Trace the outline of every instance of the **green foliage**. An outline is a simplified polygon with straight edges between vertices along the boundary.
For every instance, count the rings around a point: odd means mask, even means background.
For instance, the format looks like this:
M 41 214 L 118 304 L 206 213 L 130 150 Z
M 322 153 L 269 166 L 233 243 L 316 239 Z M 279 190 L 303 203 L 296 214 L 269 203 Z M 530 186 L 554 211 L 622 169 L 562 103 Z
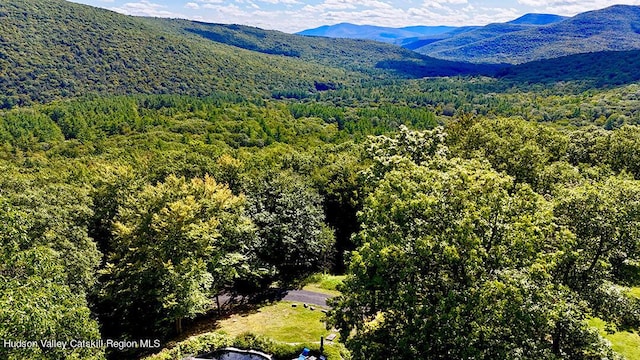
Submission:
M 22 244 L 23 249 L 40 245 L 48 247 L 57 254 L 55 258 L 59 265 L 65 268 L 65 283 L 82 295 L 96 282 L 95 274 L 100 261 L 101 255 L 92 239 L 87 234 L 89 217 L 93 215 L 91 208 L 92 202 L 86 187 L 82 187 L 61 183 L 40 184 L 38 180 L 34 180 L 27 176 L 22 176 L 14 169 L 5 167 L 5 171 L 0 177 L 0 186 L 7 202 L 25 214 L 29 219 L 29 225 L 25 230 L 29 240 L 28 244 Z
M 625 170 L 633 174 L 636 178 L 640 179 L 640 129 L 636 126 L 624 126 L 612 134 L 610 140 L 610 146 L 609 161 L 613 169 L 618 171 Z
M 526 101 L 527 93 L 500 93 L 500 102 L 482 94 L 493 85 L 487 80 L 450 79 L 366 84 L 324 92 L 316 99 L 274 101 L 217 94 L 201 98 L 171 95 L 88 98 L 12 110 L 3 115 L 26 114 L 57 136 L 26 141 L 7 137 L 1 152 L 3 160 L 2 193 L 12 204 L 32 217 L 33 223 L 27 230 L 33 240 L 56 251 L 55 263 L 66 268 L 63 285 L 84 291 L 103 324 L 103 337 L 167 332 L 176 318 L 196 316 L 211 307 L 213 297 L 220 292 L 249 295 L 276 279 L 289 281 L 325 268 L 333 259 L 340 264 L 344 251 L 356 249 L 350 235 L 360 230 L 365 217 L 357 218 L 355 212 L 375 206 L 364 201 L 384 183 L 387 194 L 395 194 L 395 181 L 408 188 L 403 200 L 413 198 L 422 183 L 443 183 L 437 172 L 459 171 L 462 185 L 479 193 L 465 194 L 453 208 L 459 210 L 476 203 L 478 214 L 458 221 L 453 211 L 451 223 L 470 221 L 475 231 L 463 227 L 451 232 L 482 237 L 493 233 L 491 213 L 506 221 L 523 212 L 546 218 L 549 204 L 521 200 L 539 197 L 531 189 L 557 204 L 581 199 L 580 189 L 595 186 L 602 195 L 595 200 L 628 215 L 628 224 L 634 224 L 634 161 L 635 127 L 630 125 L 610 130 L 594 127 L 573 130 L 494 115 L 525 113 L 532 107 L 571 109 L 575 102 L 604 97 L 602 108 L 632 109 L 634 86 L 615 91 L 557 97 L 552 91 Z M 564 312 L 579 320 L 592 311 L 624 328 L 636 326 L 635 305 L 608 291 L 604 280 L 633 285 L 637 274 L 632 249 L 620 246 L 633 232 L 602 211 L 603 224 L 624 236 L 609 238 L 610 246 L 626 251 L 612 252 L 593 269 L 590 295 L 558 277 L 530 283 L 538 254 L 553 249 L 565 251 L 564 256 L 552 255 L 548 273 L 585 273 L 596 248 L 571 225 L 579 214 L 561 216 L 558 207 L 555 222 L 566 230 L 559 235 L 542 226 L 553 243 L 543 246 L 534 241 L 543 235 L 519 236 L 518 241 L 492 250 L 468 261 L 497 267 L 495 277 L 486 277 L 480 267 L 473 298 L 478 309 L 491 301 L 499 314 L 474 315 L 471 307 L 459 310 L 471 322 L 450 322 L 473 330 L 488 340 L 513 331 L 513 338 L 554 336 L 550 323 L 567 327 L 558 338 L 564 349 L 600 346 L 584 327 L 557 314 Z M 243 192 L 248 199 L 245 216 L 251 216 L 254 227 L 238 227 L 234 220 L 225 221 L 226 227 L 202 227 L 215 239 L 212 251 L 204 246 L 198 261 L 181 251 L 194 235 L 178 224 L 178 219 L 191 214 L 199 200 L 167 190 L 167 201 L 181 208 L 144 208 L 153 196 L 140 197 L 171 179 L 203 178 L 211 173 L 236 196 Z M 94 240 L 103 252 L 114 256 L 113 267 L 104 268 L 96 291 L 90 291 L 99 257 Z M 519 323 L 517 332 L 501 320 L 507 317 L 525 318 L 530 315 L 539 320 L 538 329 Z M 118 220 L 145 245 L 124 243 L 125 233 L 111 233 Z M 158 227 L 137 227 L 134 220 L 153 219 L 153 215 L 137 218 L 131 214 L 157 214 Z M 522 308 L 538 295 L 544 305 L 534 316 Z M 30 122 L 15 121 L 15 133 L 34 133 Z M 532 231 L 532 218 L 507 224 Z M 386 234 L 402 244 L 408 235 L 391 229 Z M 477 330 L 473 322 L 491 324 L 491 329 Z M 514 259 L 531 263 L 514 271 Z M 431 129 L 417 133 L 402 124 Z M 447 126 L 433 128 L 432 115 Z M 558 305 L 547 304 L 554 298 L 569 299 Z M 466 298 L 452 296 L 449 307 Z M 482 200 L 483 187 L 494 200 Z M 448 214 L 442 208 L 433 221 Z M 408 221 L 417 210 L 401 215 Z M 365 141 L 369 134 L 386 134 Z M 496 352 L 507 351 L 495 342 Z M 387 215 L 392 208 L 375 211 Z M 384 218 L 390 225 L 399 220 Z M 572 344 L 568 337 L 584 342 Z M 216 230 L 229 236 L 216 237 Z M 452 185 L 450 191 L 465 191 Z M 334 244 L 329 229 L 336 232 Z M 417 233 L 422 224 L 412 225 Z
M 497 171 L 504 171 L 520 182 L 525 182 L 537 187 L 539 181 L 537 178 L 546 164 L 564 159 L 568 141 L 559 131 L 514 119 L 497 119 L 478 121 L 466 132 L 465 138 L 460 140 L 463 156 L 472 157 L 476 152 L 480 152 L 480 157 L 488 160 Z
M 605 189 L 624 196 L 625 200 L 613 194 L 610 203 L 603 199 L 593 201 L 601 210 L 624 206 L 614 214 L 628 214 L 629 218 L 617 220 L 603 218 L 589 225 L 573 219 L 563 222 L 563 216 L 527 185 L 518 185 L 513 178 L 494 172 L 487 163 L 457 159 L 446 159 L 447 151 L 445 145 L 414 146 L 417 139 L 431 139 L 424 133 L 414 133 L 404 130 L 394 139 L 382 137 L 373 142 L 373 188 L 360 215 L 361 229 L 355 238 L 360 247 L 351 256 L 350 273 L 331 313 L 331 323 L 341 329 L 341 334 L 355 358 L 385 357 L 402 358 L 428 357 L 483 358 L 613 358 L 617 357 L 583 321 L 593 311 L 604 313 L 618 324 L 635 326 L 636 303 L 605 291 L 607 275 L 591 266 L 582 274 L 590 277 L 572 282 L 570 276 L 577 271 L 568 267 L 584 262 L 591 264 L 607 257 L 605 248 L 622 257 L 609 263 L 624 263 L 635 260 L 635 199 L 632 182 L 608 184 Z M 587 237 L 582 231 L 604 225 L 613 227 L 622 238 L 607 238 L 615 247 L 595 245 L 596 260 L 584 246 L 578 249 Z M 595 217 L 588 210 L 573 208 L 566 210 L 566 216 L 583 216 L 591 222 Z M 559 195 L 559 201 L 569 201 L 570 197 Z
M 224 333 L 216 332 L 211 333 L 207 333 L 190 338 L 177 344 L 173 348 L 145 358 L 145 360 L 179 360 L 189 355 L 208 353 L 230 346 L 242 349 L 251 349 L 261 351 L 273 355 L 275 360 L 287 360 L 295 357 L 300 354 L 303 348 L 307 348 L 317 354 L 319 349 L 319 344 L 311 343 L 301 343 L 294 345 L 276 342 L 267 338 L 246 333 L 234 338 Z M 328 360 L 335 360 L 350 359 L 348 353 L 341 344 L 326 344 L 324 353 Z
M 639 80 L 640 71 L 637 67 L 640 63 L 640 51 L 632 50 L 630 51 L 605 51 L 559 57 L 551 59 L 529 62 L 500 70 L 499 75 L 504 80 L 519 83 L 540 83 L 551 84 L 561 81 L 583 81 L 585 87 L 609 87 L 633 83 Z
M 16 110 L 0 114 L 0 142 L 5 142 L 15 144 L 15 146 L 25 149 L 35 148 L 37 145 L 46 146 L 44 143 L 56 142 L 63 139 L 62 133 L 58 127 L 46 116 L 38 112 L 31 110 Z
M 170 175 L 164 182 L 154 186 L 147 185 L 136 195 L 127 199 L 116 215 L 113 251 L 103 272 L 105 277 L 101 294 L 103 301 L 113 304 L 115 313 L 128 322 L 128 328 L 136 328 L 141 318 L 146 320 L 150 331 L 157 331 L 156 325 L 168 321 L 177 321 L 177 330 L 181 331 L 180 324 L 181 318 L 191 318 L 208 310 L 211 304 L 210 297 L 219 291 L 233 278 L 232 267 L 220 265 L 236 254 L 246 261 L 250 249 L 254 229 L 249 219 L 244 216 L 244 199 L 233 195 L 227 187 L 216 183 L 212 178 L 186 180 Z M 145 307 L 145 314 L 137 314 L 138 309 Z M 233 266 L 245 266 L 243 262 Z
M 382 357 L 407 358 L 452 356 L 458 358 L 589 358 L 589 352 L 594 351 L 594 359 L 607 352 L 581 322 L 585 310 L 570 301 L 571 296 L 562 285 L 554 285 L 540 258 L 544 245 L 554 237 L 550 206 L 527 187 L 516 187 L 511 179 L 488 170 L 478 163 L 453 163 L 444 171 L 420 167 L 389 171 L 368 199 L 361 217 L 362 229 L 357 237 L 360 247 L 352 257 L 351 272 L 332 312 L 333 321 L 340 329 L 355 358 Z
M 5 70 L 1 87 L 0 108 L 9 108 L 34 102 L 43 102 L 91 93 L 100 94 L 184 94 L 205 96 L 215 91 L 227 91 L 235 93 L 265 95 L 276 89 L 291 88 L 314 88 L 314 82 L 351 80 L 358 77 L 343 70 L 299 60 L 242 51 L 230 46 L 211 42 L 194 35 L 188 35 L 159 21 L 129 17 L 105 10 L 63 1 L 28 0 L 24 1 L 4 1 L 0 6 L 0 32 L 4 42 L 12 46 L 3 47 L 0 65 Z
M 246 189 L 250 195 L 249 200 L 249 213 L 257 227 L 257 234 L 262 245 L 257 249 L 258 257 L 275 269 L 276 278 L 287 283 L 298 281 L 319 270 L 326 265 L 322 263 L 328 253 L 333 246 L 334 238 L 333 232 L 324 223 L 324 214 L 321 206 L 322 198 L 303 179 L 293 174 L 285 172 L 279 173 L 269 172 L 249 183 Z
M 131 337 L 168 334 L 171 326 L 209 311 L 217 294 L 252 295 L 279 279 L 282 286 L 328 268 L 343 271 L 346 257 L 351 265 L 333 319 L 356 358 L 438 358 L 615 358 L 584 320 L 595 314 L 611 322 L 611 328 L 638 328 L 639 304 L 618 287 L 638 285 L 638 205 L 640 101 L 637 84 L 595 89 L 587 79 L 543 82 L 470 77 L 403 79 L 439 69 L 424 68 L 426 59 L 386 45 L 347 40 L 309 39 L 234 25 L 213 25 L 174 20 L 134 18 L 57 0 L 9 1 L 0 4 L 0 36 L 9 46 L 0 49 L 0 107 L 13 109 L 0 111 L 0 278 L 0 339 Z M 238 339 L 208 334 L 161 356 L 177 358 L 230 345 L 259 348 L 292 359 L 303 345 L 276 344 L 250 335 Z M 0 351 L 1 358 L 102 358 L 101 349 Z M 616 71 L 616 76 L 598 80 L 604 85 L 627 83 L 634 75 Z M 330 357 L 346 358 L 340 345 Z M 133 352 L 108 355 L 133 358 Z M 100 322 L 92 320 L 89 306 Z
M 29 221 L 30 216 L 8 204 L 6 200 L 0 196 L 0 335 L 5 341 L 37 341 L 37 344 L 26 346 L 4 346 L 0 348 L 0 356 L 5 359 L 22 359 L 27 358 L 50 359 L 104 359 L 103 349 L 97 348 L 66 348 L 41 346 L 39 340 L 53 340 L 68 342 L 72 340 L 96 340 L 100 337 L 98 325 L 92 318 L 83 293 L 75 291 L 68 285 L 67 272 L 61 261 L 59 252 L 44 244 L 39 244 L 31 239 L 29 233 L 34 225 Z
M 585 184 L 566 191 L 558 198 L 554 211 L 561 224 L 567 226 L 577 237 L 576 251 L 581 253 L 581 258 L 588 262 L 580 264 L 574 264 L 574 270 L 567 272 L 567 276 L 575 276 L 573 286 L 588 286 L 590 277 L 603 278 L 600 272 L 605 271 L 616 272 L 620 270 L 610 267 L 615 264 L 619 266 L 624 263 L 635 261 L 638 255 L 638 244 L 640 234 L 638 230 L 640 209 L 640 189 L 634 181 L 617 179 L 613 178 L 604 183 Z

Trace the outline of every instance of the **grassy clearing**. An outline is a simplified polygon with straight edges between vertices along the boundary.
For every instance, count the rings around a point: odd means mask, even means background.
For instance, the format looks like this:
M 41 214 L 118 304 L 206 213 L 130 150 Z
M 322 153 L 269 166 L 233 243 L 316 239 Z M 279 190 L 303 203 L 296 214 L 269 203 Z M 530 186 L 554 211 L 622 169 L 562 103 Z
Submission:
M 312 276 L 307 280 L 307 284 L 302 288 L 305 290 L 312 291 L 329 295 L 334 296 L 340 295 L 340 293 L 337 289 L 338 286 L 342 284 L 346 276 L 342 275 L 317 274 Z
M 593 318 L 588 321 L 589 325 L 598 329 L 600 335 L 611 342 L 613 350 L 622 355 L 628 360 L 640 360 L 640 336 L 635 332 L 630 332 L 624 331 L 611 334 L 607 333 L 605 329 L 606 322 L 598 318 Z
M 321 336 L 326 336 L 330 333 L 325 327 L 324 319 L 325 315 L 317 309 L 313 311 L 309 309 L 300 306 L 293 308 L 291 302 L 280 302 L 261 308 L 255 313 L 247 315 L 235 315 L 219 323 L 219 329 L 231 335 L 238 335 L 248 332 L 259 335 L 264 336 L 277 341 L 291 343 L 314 342 L 319 342 Z

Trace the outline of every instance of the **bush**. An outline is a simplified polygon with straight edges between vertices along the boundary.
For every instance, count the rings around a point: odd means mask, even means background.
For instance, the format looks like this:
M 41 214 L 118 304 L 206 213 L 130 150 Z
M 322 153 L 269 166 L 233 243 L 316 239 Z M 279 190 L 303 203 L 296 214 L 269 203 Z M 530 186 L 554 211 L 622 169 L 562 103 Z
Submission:
M 214 332 L 192 337 L 179 343 L 171 349 L 164 349 L 160 353 L 149 356 L 144 360 L 180 360 L 187 356 L 211 352 L 228 347 L 235 347 L 241 349 L 251 349 L 267 353 L 272 355 L 274 360 L 288 360 L 297 357 L 301 352 L 303 348 L 308 348 L 316 356 L 320 354 L 319 348 L 321 344 L 311 343 L 304 343 L 295 345 L 277 342 L 265 337 L 260 336 L 249 333 L 242 334 L 234 338 L 224 333 Z M 328 360 L 333 360 L 350 359 L 350 355 L 346 349 L 342 344 L 329 343 L 324 345 L 324 353 Z

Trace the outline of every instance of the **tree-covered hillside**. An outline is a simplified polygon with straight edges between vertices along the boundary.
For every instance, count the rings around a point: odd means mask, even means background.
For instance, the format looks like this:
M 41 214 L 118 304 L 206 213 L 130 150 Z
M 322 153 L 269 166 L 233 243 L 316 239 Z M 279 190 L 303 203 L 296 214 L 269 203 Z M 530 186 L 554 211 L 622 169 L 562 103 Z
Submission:
M 433 59 L 396 46 L 360 40 L 311 38 L 243 26 L 207 24 L 189 21 L 129 17 L 105 10 L 58 0 L 11 0 L 0 3 L 0 41 L 1 89 L 0 104 L 3 108 L 87 94 L 157 94 L 168 93 L 204 96 L 213 92 L 228 91 L 236 93 L 268 96 L 274 94 L 301 96 L 373 77 L 398 77 L 447 76 L 465 74 L 493 74 L 497 68 Z
M 167 341 L 182 329 L 191 329 L 193 318 L 216 312 L 216 295 L 256 296 L 276 281 L 282 286 L 292 285 L 312 272 L 349 266 L 351 274 L 332 321 L 341 329 L 356 359 L 375 354 L 379 345 L 403 359 L 419 355 L 389 340 L 424 341 L 416 351 L 442 354 L 457 348 L 464 355 L 500 357 L 514 348 L 536 354 L 523 358 L 551 358 L 560 350 L 577 359 L 585 353 L 612 354 L 581 319 L 596 315 L 621 328 L 635 328 L 635 303 L 624 295 L 624 287 L 637 285 L 635 222 L 637 218 L 638 128 L 625 121 L 605 131 L 605 124 L 577 129 L 524 121 L 513 111 L 556 111 L 577 124 L 587 121 L 574 113 L 575 99 L 601 107 L 608 118 L 625 118 L 627 111 L 637 111 L 636 84 L 625 90 L 595 91 L 564 97 L 542 91 L 496 94 L 492 84 L 466 79 L 444 79 L 380 84 L 366 88 L 328 90 L 316 99 L 287 100 L 163 95 L 76 99 L 1 112 L 0 188 L 3 246 L 2 324 L 12 324 L 23 307 L 33 314 L 21 328 L 0 325 L 4 338 L 19 339 L 54 336 L 59 340 L 156 337 Z M 97 349 L 51 352 L 2 348 L 0 355 L 10 358 L 102 357 Z M 111 358 L 134 358 L 135 350 L 106 349 Z M 449 325 L 438 333 L 424 332 L 422 326 L 442 322 Z M 626 217 L 623 221 L 596 206 L 600 203 Z M 474 331 L 478 329 L 494 344 L 489 348 Z M 448 334 L 456 328 L 469 330 L 452 339 Z M 28 268 L 34 255 L 43 267 Z M 503 331 L 514 331 L 513 337 L 501 339 Z M 598 302 L 605 296 L 612 309 Z M 402 126 L 433 131 L 419 133 Z M 376 313 L 397 313 L 393 319 Z M 22 293 L 18 307 L 13 294 Z M 344 258 L 344 250 L 358 252 Z M 455 323 L 443 320 L 456 314 Z M 435 309 L 433 302 L 448 301 Z M 473 293 L 473 302 L 462 301 Z M 517 315 L 518 327 L 510 325 Z M 446 296 L 439 288 L 454 292 Z
M 269 94 L 275 90 L 291 89 L 314 90 L 314 83 L 331 81 L 337 83 L 353 80 L 358 77 L 345 71 L 295 59 L 264 55 L 204 40 L 197 36 L 186 36 L 148 21 L 62 0 L 9 0 L 0 3 L 0 77 L 0 105 L 5 107 L 93 93 L 97 94 L 174 93 L 206 96 L 217 91 L 230 91 L 240 94 Z
M 579 81 L 583 83 L 585 88 L 594 87 L 618 86 L 635 82 L 640 80 L 640 50 L 632 50 L 630 51 L 607 51 L 572 55 L 551 59 L 535 61 L 505 68 L 498 72 L 497 76 L 503 80 L 519 83 L 541 83 L 550 84 L 562 81 Z
M 174 28 L 188 34 L 195 34 L 216 43 L 228 44 L 236 47 L 263 53 L 281 55 L 341 68 L 346 68 L 359 71 L 372 72 L 380 61 L 402 60 L 422 62 L 430 58 L 396 46 L 372 41 L 347 39 L 337 39 L 309 37 L 288 34 L 276 31 L 270 31 L 247 26 L 237 25 L 212 24 L 182 20 L 146 19 L 153 23 L 159 23 L 168 28 Z

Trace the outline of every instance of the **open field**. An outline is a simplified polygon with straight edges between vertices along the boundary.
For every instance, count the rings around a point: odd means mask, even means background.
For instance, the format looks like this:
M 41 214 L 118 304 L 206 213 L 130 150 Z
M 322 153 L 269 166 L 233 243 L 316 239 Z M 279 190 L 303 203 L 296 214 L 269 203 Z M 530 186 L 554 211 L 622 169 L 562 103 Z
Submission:
M 342 275 L 318 274 L 311 276 L 309 280 L 310 282 L 303 287 L 303 290 L 306 290 L 325 294 L 333 296 L 337 296 L 341 294 L 337 289 L 338 286 L 342 284 L 346 276 Z
M 325 327 L 324 319 L 325 315 L 318 309 L 312 310 L 305 308 L 300 304 L 296 307 L 292 307 L 292 303 L 285 301 L 263 307 L 254 313 L 246 315 L 236 315 L 224 320 L 219 323 L 219 329 L 231 335 L 239 335 L 243 333 L 249 332 L 267 337 L 276 341 L 291 343 L 314 342 L 319 342 L 321 336 L 326 336 L 331 333 Z

